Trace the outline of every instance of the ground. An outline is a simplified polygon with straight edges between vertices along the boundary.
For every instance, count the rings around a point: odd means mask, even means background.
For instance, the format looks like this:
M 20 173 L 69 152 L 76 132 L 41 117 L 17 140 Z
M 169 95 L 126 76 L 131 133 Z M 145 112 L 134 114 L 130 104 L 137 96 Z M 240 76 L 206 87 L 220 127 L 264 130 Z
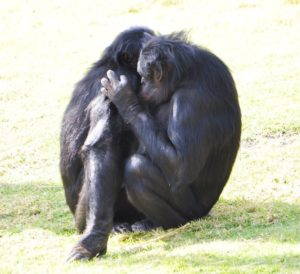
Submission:
M 0 6 L 0 122 L 0 273 L 122 273 L 300 273 L 300 52 L 300 0 L 231 0 L 145 1 L 139 0 L 115 1 L 30 1 L 1 1 Z M 149 233 L 135 233 L 111 236 L 107 255 L 85 263 L 65 264 L 65 258 L 78 237 L 75 231 L 72 217 L 65 203 L 61 181 L 58 169 L 59 131 L 62 115 L 74 86 L 105 48 L 119 32 L 132 25 L 143 25 L 165 34 L 180 29 L 189 30 L 191 40 L 213 51 L 230 67 L 238 88 L 243 117 L 243 130 L 241 148 L 230 179 L 220 199 L 208 217 L 188 224 L 181 228 L 165 231 L 159 230 Z

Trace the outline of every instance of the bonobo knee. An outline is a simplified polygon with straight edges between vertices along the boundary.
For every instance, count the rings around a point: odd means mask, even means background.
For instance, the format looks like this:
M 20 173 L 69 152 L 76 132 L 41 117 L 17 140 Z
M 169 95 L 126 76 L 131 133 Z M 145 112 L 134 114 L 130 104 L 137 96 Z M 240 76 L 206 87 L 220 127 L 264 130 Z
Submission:
M 147 164 L 148 160 L 143 156 L 139 154 L 136 154 L 132 156 L 126 161 L 125 172 L 125 182 L 124 180 L 126 190 L 128 195 L 128 197 L 131 203 L 138 208 L 139 202 L 137 201 L 143 200 L 147 198 L 147 192 L 145 188 L 145 179 L 144 181 L 146 175 L 147 178 Z
M 135 180 L 142 177 L 145 172 L 147 159 L 143 156 L 139 154 L 135 154 L 129 158 L 126 162 L 125 171 L 125 179 L 134 180 Z

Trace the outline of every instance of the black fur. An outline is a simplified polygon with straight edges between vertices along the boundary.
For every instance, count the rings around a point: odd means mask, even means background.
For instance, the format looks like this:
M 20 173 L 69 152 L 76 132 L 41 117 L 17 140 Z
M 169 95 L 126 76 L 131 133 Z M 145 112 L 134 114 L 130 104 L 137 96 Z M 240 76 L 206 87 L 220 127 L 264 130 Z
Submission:
M 132 134 L 124 124 L 115 107 L 99 92 L 101 87 L 100 81 L 109 68 L 127 76 L 131 88 L 136 92 L 140 85 L 140 77 L 136 70 L 139 53 L 143 45 L 153 33 L 151 29 L 138 27 L 123 31 L 104 52 L 100 60 L 94 64 L 85 77 L 77 84 L 63 117 L 60 140 L 61 149 L 60 156 L 60 169 L 67 203 L 75 217 L 77 229 L 81 232 L 88 226 L 81 241 L 90 242 L 87 250 L 77 247 L 85 254 L 95 254 L 104 250 L 103 246 L 99 248 L 97 241 L 93 242 L 90 236 L 96 230 L 99 212 L 106 206 L 108 211 L 112 210 L 102 234 L 104 243 L 110 231 L 113 217 L 122 221 L 134 221 L 141 218 L 141 214 L 128 202 L 125 192 L 119 189 L 123 176 L 124 162 L 134 142 Z M 102 201 L 102 196 L 98 192 L 103 189 L 94 189 L 101 183 L 112 186 L 113 193 L 109 199 L 110 205 L 99 205 Z M 78 255 L 73 253 L 73 259 Z M 113 185 L 118 185 L 114 189 Z

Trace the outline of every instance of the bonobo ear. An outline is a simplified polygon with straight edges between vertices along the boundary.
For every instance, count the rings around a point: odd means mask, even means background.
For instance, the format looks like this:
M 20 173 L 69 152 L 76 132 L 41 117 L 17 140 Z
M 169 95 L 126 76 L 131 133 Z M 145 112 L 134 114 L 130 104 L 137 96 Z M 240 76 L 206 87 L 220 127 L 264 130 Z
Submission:
M 154 64 L 153 69 L 152 67 L 153 73 L 153 77 L 155 82 L 158 83 L 156 82 L 161 82 L 163 77 L 163 70 L 161 62 L 157 61 Z

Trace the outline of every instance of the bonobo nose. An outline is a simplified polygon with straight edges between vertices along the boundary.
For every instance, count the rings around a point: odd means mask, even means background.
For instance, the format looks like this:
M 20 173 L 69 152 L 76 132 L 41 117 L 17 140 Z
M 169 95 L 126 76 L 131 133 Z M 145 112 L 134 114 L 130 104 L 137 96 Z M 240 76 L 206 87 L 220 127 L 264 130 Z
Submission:
M 151 95 L 148 93 L 142 93 L 142 99 L 145 101 L 149 101 L 151 99 Z

